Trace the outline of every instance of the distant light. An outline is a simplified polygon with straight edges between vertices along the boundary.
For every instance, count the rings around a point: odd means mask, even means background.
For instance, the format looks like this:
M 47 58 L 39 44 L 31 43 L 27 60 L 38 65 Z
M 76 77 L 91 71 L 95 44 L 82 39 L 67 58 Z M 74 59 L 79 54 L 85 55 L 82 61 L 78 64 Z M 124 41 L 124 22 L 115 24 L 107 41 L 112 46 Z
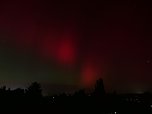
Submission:
M 51 97 L 54 99 L 56 97 Z
M 114 114 L 118 113 L 116 112 L 114 112 Z
M 149 106 L 152 108 L 152 105 Z

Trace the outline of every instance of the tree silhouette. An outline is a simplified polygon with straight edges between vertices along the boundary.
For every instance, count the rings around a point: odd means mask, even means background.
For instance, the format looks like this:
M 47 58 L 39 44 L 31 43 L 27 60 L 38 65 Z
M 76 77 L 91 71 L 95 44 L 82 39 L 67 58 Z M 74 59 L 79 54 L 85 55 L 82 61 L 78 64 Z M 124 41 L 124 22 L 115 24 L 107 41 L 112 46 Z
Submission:
M 74 96 L 82 97 L 86 96 L 85 89 L 80 89 L 79 91 L 75 92 Z
M 19 96 L 23 96 L 24 94 L 24 89 L 18 88 L 12 91 L 14 95 Z
M 105 94 L 104 83 L 103 85 L 103 81 L 100 77 L 100 79 L 96 81 L 95 88 L 93 94 L 93 95 L 97 96 L 101 96 Z
M 34 82 L 25 90 L 27 95 L 33 97 L 41 97 L 42 95 L 41 85 L 39 83 L 35 82 Z

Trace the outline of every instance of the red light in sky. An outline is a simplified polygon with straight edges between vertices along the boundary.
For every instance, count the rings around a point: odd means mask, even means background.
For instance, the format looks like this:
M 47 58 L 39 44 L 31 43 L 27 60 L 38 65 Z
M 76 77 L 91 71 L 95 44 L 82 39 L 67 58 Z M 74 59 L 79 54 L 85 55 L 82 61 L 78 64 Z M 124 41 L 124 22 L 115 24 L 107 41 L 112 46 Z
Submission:
M 89 86 L 93 85 L 96 80 L 98 75 L 98 71 L 96 67 L 93 65 L 89 63 L 87 63 L 83 66 L 82 71 L 82 75 L 81 73 L 82 77 L 82 84 L 85 86 Z
M 75 46 L 73 42 L 70 40 L 63 40 L 58 44 L 57 49 L 57 53 L 56 51 L 58 61 L 61 63 L 65 63 L 67 64 L 70 63 L 68 64 L 74 63 L 76 56 Z

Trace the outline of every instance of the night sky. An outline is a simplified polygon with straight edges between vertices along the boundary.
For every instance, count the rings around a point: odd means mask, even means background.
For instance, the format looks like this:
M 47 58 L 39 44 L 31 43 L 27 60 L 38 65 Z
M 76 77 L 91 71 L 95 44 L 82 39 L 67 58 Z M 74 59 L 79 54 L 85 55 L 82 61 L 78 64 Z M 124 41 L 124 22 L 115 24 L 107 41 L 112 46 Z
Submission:
M 62 92 L 73 91 L 79 88 L 85 87 L 89 87 L 99 78 L 103 78 L 106 90 L 109 92 L 115 90 L 119 92 L 135 92 L 152 91 L 152 31 L 152 9 L 150 1 L 142 0 L 128 0 L 124 1 L 120 0 L 119 1 L 101 0 L 86 1 L 78 0 L 41 0 L 43 1 L 35 0 L 0 0 L 0 85 L 6 85 L 12 88 L 28 86 L 31 82 L 36 81 L 42 84 L 44 90 L 47 94 L 51 91 L 55 93 Z

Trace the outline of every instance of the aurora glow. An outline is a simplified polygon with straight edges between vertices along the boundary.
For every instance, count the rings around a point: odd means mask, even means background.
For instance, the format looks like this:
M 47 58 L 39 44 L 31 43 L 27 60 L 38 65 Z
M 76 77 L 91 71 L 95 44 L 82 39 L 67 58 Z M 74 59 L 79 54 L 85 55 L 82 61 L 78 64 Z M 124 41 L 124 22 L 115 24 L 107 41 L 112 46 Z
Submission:
M 52 85 L 58 86 L 67 86 L 73 88 L 78 88 L 91 85 L 101 76 L 104 80 L 107 91 L 116 90 L 123 92 L 141 90 L 151 90 L 152 77 L 151 79 L 152 72 L 151 70 L 152 66 L 151 61 L 152 61 L 151 30 L 151 8 L 148 1 L 107 1 L 101 1 L 99 2 L 95 0 L 94 2 L 82 1 L 53 1 L 21 0 L 0 0 L 0 62 L 0 81 L 1 85 L 5 84 L 12 87 L 21 86 L 26 87 L 24 86 L 33 81 L 37 81 L 41 83 L 45 86 L 45 89 L 49 88 L 53 88 Z M 45 85 L 51 85 L 50 87 Z

